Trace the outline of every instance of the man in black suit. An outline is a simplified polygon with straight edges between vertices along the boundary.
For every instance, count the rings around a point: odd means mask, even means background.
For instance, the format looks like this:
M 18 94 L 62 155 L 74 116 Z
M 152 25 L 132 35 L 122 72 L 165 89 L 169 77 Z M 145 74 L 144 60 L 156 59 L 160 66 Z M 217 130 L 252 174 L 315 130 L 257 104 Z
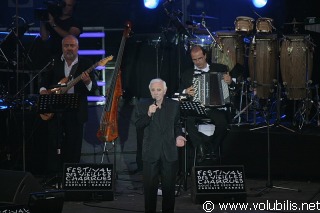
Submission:
M 72 111 L 67 111 L 60 113 L 55 113 L 53 117 L 47 121 L 48 123 L 48 164 L 47 169 L 49 174 L 62 172 L 61 167 L 63 163 L 79 163 L 81 155 L 82 142 L 83 136 L 83 127 L 88 118 L 88 108 L 87 95 L 94 95 L 97 89 L 97 83 L 93 72 L 88 72 L 88 70 L 92 65 L 91 61 L 85 58 L 78 56 L 78 51 L 79 47 L 78 40 L 74 35 L 67 35 L 62 41 L 62 54 L 59 58 L 55 58 L 53 68 L 47 71 L 41 80 L 40 95 L 52 93 L 52 90 L 48 90 L 52 85 L 56 85 L 60 82 L 65 81 L 69 82 L 80 76 L 81 80 L 68 90 L 67 93 L 71 93 L 78 94 L 80 100 L 79 109 Z M 57 163 L 61 160 L 61 164 Z
M 215 126 L 214 135 L 207 135 L 201 132 L 199 132 L 197 127 L 199 123 L 200 118 L 195 116 L 188 116 L 186 122 L 188 135 L 192 143 L 194 148 L 197 148 L 197 162 L 201 163 L 207 158 L 211 160 L 216 160 L 217 155 L 219 147 L 223 141 L 227 133 L 228 126 L 231 120 L 229 112 L 224 108 L 211 108 L 206 110 L 207 116 Z M 228 67 L 225 65 L 216 63 L 208 64 L 207 61 L 207 57 L 205 49 L 200 46 L 196 45 L 191 48 L 190 54 L 193 64 L 193 66 L 187 69 L 181 74 L 181 78 L 179 90 L 179 94 L 186 94 L 190 98 L 195 97 L 195 89 L 193 86 L 193 81 L 195 74 L 199 74 L 207 72 L 223 72 L 223 79 L 229 86 L 233 87 L 234 83 L 228 71 Z
M 152 99 L 137 104 L 135 110 L 135 124 L 137 128 L 144 128 L 142 149 L 143 171 L 144 198 L 145 204 L 145 212 L 150 213 L 156 213 L 157 194 L 159 183 L 159 175 L 161 179 L 162 193 L 162 212 L 167 213 L 174 213 L 175 197 L 175 187 L 178 168 L 178 147 L 184 147 L 186 139 L 182 135 L 182 130 L 180 120 L 180 109 L 179 102 L 165 97 L 167 89 L 166 84 L 162 79 L 154 79 L 150 82 L 149 87 Z

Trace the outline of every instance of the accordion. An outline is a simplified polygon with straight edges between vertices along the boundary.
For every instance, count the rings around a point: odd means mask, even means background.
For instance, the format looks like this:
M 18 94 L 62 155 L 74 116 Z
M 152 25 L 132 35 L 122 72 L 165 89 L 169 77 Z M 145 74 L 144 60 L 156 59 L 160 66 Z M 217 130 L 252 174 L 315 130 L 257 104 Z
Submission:
M 225 83 L 223 77 L 223 73 L 219 72 L 209 72 L 211 73 L 198 74 L 194 76 L 193 82 L 193 86 L 195 89 L 195 96 L 193 97 L 193 101 L 198 102 L 199 102 L 203 105 L 209 107 L 221 107 L 230 104 L 230 98 L 229 89 L 227 83 Z

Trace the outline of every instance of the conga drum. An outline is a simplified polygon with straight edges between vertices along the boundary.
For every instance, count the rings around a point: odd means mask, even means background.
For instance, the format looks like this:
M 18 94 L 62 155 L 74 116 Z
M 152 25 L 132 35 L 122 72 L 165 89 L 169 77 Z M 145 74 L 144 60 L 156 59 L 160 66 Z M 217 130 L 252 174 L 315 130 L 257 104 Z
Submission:
M 311 79 L 313 67 L 313 46 L 310 40 L 310 36 L 306 35 L 285 35 L 283 40 L 281 44 L 280 57 L 280 64 L 282 80 L 285 88 L 288 99 L 293 100 L 298 100 L 306 98 L 306 86 L 307 82 Z
M 233 31 L 219 31 L 215 33 L 214 34 L 215 39 L 217 43 L 218 44 L 214 44 L 212 48 L 212 62 L 214 62 L 224 64 L 228 66 L 230 71 L 237 63 L 238 63 L 242 65 L 244 64 L 244 59 L 245 49 L 243 39 L 243 37 L 237 33 Z
M 256 97 L 263 99 L 267 99 L 270 95 L 272 91 L 274 84 L 274 80 L 277 80 L 277 59 L 278 53 L 277 34 L 271 34 L 269 35 L 256 35 L 250 45 L 249 62 L 248 60 L 249 66 L 249 72 L 251 80 L 256 83 Z
M 253 18 L 244 16 L 238 16 L 234 22 L 235 27 L 235 31 L 237 32 L 252 33 L 252 32 L 254 28 L 254 22 L 255 20 Z
M 256 22 L 256 32 L 259 33 L 272 33 L 273 29 L 273 19 L 269 18 L 258 18 Z

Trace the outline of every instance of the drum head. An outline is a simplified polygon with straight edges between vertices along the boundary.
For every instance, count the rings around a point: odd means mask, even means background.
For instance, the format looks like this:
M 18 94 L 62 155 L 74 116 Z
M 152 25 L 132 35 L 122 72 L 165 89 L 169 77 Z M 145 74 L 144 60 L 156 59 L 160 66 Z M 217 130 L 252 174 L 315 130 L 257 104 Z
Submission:
M 254 23 L 254 19 L 250 17 L 242 16 L 238 16 L 235 21 L 234 23 L 235 27 L 235 31 L 238 32 L 242 32 L 249 33 L 253 31 Z
M 257 18 L 256 25 L 256 29 L 257 33 L 271 33 L 273 30 L 273 24 L 272 26 L 273 19 L 269 18 L 259 18 L 258 20 Z
M 238 16 L 237 18 L 236 16 L 236 21 L 239 20 L 248 20 L 254 22 L 254 19 L 250 17 L 246 16 Z

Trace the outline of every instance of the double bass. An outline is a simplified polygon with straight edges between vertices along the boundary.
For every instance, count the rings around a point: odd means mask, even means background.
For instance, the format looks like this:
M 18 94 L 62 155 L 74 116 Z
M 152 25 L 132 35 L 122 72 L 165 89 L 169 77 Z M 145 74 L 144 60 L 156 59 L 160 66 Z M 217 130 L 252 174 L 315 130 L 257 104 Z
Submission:
M 127 22 L 124 30 L 120 46 L 115 65 L 115 68 L 110 83 L 110 87 L 106 91 L 106 103 L 103 110 L 100 120 L 100 125 L 97 134 L 98 139 L 103 142 L 113 142 L 117 139 L 119 135 L 118 130 L 118 105 L 119 99 L 122 95 L 121 74 L 120 68 L 124 49 L 126 41 L 130 34 L 131 30 L 131 22 Z

